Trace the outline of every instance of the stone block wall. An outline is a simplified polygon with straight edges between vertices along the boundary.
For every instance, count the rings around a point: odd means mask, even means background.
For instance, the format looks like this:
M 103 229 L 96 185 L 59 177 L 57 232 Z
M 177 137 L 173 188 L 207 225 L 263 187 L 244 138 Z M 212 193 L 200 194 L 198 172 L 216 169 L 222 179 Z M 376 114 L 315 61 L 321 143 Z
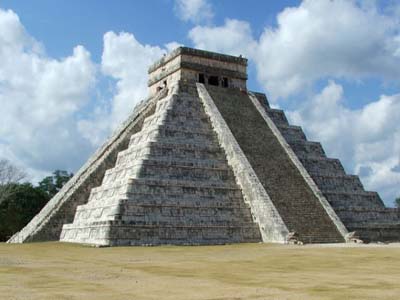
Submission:
M 79 206 L 72 224 L 64 225 L 60 241 L 85 243 L 105 246 L 177 244 L 193 245 L 202 244 L 221 244 L 239 242 L 260 242 L 260 230 L 253 220 L 249 208 L 243 200 L 242 193 L 235 181 L 234 175 L 228 164 L 214 132 L 198 98 L 191 87 L 181 87 L 179 92 L 158 100 L 154 114 L 145 119 L 142 130 L 131 136 L 128 148 L 119 153 L 114 167 L 105 172 L 101 186 L 92 189 L 87 204 Z
M 96 151 L 88 161 L 68 182 L 59 193 L 55 195 L 39 213 L 19 232 L 14 235 L 8 242 L 12 243 L 16 243 L 59 240 L 62 226 L 73 221 L 77 206 L 81 205 L 87 202 L 92 187 L 100 185 L 106 170 L 114 165 L 118 154 L 122 150 L 128 147 L 130 136 L 141 129 L 145 117 L 153 113 L 158 98 L 162 97 L 168 90 L 164 90 L 154 97 L 141 102 L 136 107 L 131 115 L 115 132 L 105 143 L 100 149 Z

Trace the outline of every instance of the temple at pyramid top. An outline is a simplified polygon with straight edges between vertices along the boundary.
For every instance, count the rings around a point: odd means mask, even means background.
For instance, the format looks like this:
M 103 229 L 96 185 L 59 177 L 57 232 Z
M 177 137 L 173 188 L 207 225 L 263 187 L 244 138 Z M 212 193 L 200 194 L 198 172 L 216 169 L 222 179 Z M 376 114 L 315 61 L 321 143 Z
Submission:
M 57 240 L 105 246 L 174 244 L 181 245 L 220 244 L 245 242 L 320 243 L 400 241 L 400 209 L 386 208 L 378 193 L 365 190 L 358 176 L 347 173 L 338 159 L 328 157 L 320 143 L 308 140 L 301 127 L 290 124 L 282 110 L 271 108 L 265 94 L 247 91 L 247 59 L 195 49 L 179 47 L 149 67 L 149 97 L 138 104 L 125 122 L 92 156 L 70 180 L 24 228 L 8 240 L 14 243 Z
M 245 58 L 222 54 L 201 50 L 185 47 L 179 47 L 150 66 L 148 71 L 149 75 L 148 83 L 150 95 L 154 95 L 158 91 L 167 86 L 171 86 L 178 81 L 192 83 L 198 82 L 207 85 L 217 86 L 227 88 L 233 88 L 246 89 L 247 73 L 247 59 Z

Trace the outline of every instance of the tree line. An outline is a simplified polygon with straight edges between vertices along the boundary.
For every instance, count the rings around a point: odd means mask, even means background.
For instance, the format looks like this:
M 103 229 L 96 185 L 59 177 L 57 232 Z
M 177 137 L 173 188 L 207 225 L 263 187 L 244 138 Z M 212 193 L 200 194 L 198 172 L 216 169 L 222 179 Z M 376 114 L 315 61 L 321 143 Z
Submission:
M 26 181 L 26 174 L 7 160 L 3 159 L 0 162 L 0 242 L 8 240 L 12 235 L 22 229 L 45 205 L 63 186 L 73 175 L 73 174 L 63 170 L 55 170 L 52 175 L 44 178 L 35 186 Z

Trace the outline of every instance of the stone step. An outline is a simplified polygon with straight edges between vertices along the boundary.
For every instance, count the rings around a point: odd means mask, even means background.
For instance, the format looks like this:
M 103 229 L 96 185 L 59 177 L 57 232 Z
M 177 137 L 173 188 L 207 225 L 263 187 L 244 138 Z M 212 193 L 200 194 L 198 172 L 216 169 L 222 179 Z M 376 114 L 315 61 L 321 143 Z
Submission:
M 237 186 L 233 178 L 231 180 L 223 181 L 216 178 L 208 178 L 205 180 L 200 180 L 161 178 L 130 178 L 122 174 L 117 178 L 113 178 L 113 180 L 108 180 L 102 185 L 98 187 L 92 188 L 89 198 L 89 202 L 93 200 L 116 196 L 121 196 L 126 194 L 138 192 L 141 193 L 156 193 L 163 192 L 169 194 L 169 193 L 188 194 L 196 194 L 201 196 L 226 195 L 233 196 L 231 197 L 241 196 L 241 191 Z
M 301 239 L 299 240 L 305 244 L 315 243 L 319 244 L 336 243 L 343 243 L 343 239 L 341 238 L 335 238 L 331 236 L 328 236 L 322 232 L 320 235 L 315 234 L 311 235 L 302 235 Z
M 296 141 L 305 141 L 307 140 L 305 135 L 301 127 L 297 126 L 290 125 L 286 126 L 284 125 L 280 125 L 282 126 L 278 126 L 278 128 L 282 135 L 289 144 Z
M 204 130 L 193 128 L 177 126 L 161 125 L 144 129 L 140 132 L 133 135 L 130 140 L 129 147 L 145 142 L 152 140 L 157 141 L 169 141 L 173 142 L 175 140 L 180 143 L 185 142 L 189 142 L 193 141 L 197 143 L 211 143 L 215 138 L 215 133 L 208 130 Z
M 289 126 L 289 123 L 287 119 L 283 110 L 277 109 L 267 109 L 266 111 L 269 116 L 273 121 L 277 127 L 280 126 Z
M 159 114 L 154 114 L 145 119 L 144 124 L 144 128 L 151 125 L 158 124 L 163 124 L 181 127 L 185 128 L 185 127 L 202 129 L 203 130 L 207 130 L 211 131 L 212 129 L 209 123 L 207 118 L 188 118 L 187 115 L 183 116 L 182 115 L 164 114 L 163 115 Z
M 219 146 L 212 144 L 202 144 L 190 143 L 182 144 L 150 141 L 148 144 L 129 148 L 119 153 L 116 164 L 122 164 L 130 160 L 145 158 L 156 158 L 163 157 L 167 158 L 171 157 L 179 159 L 225 159 L 222 151 Z
M 161 205 L 170 206 L 175 205 L 190 206 L 203 207 L 201 206 L 216 207 L 234 207 L 238 206 L 243 207 L 248 207 L 244 202 L 241 194 L 232 195 L 228 193 L 224 195 L 225 194 L 211 195 L 206 195 L 175 193 L 140 193 L 138 190 L 133 192 L 129 192 L 126 197 L 130 200 L 119 200 L 122 201 L 133 201 L 142 205 Z
M 261 237 L 258 228 L 253 224 L 244 224 L 241 226 L 180 226 L 135 226 L 119 221 L 114 221 L 110 222 L 105 222 L 96 226 L 86 225 L 88 226 L 72 226 L 74 224 L 64 225 L 63 236 L 61 236 L 61 241 L 66 241 L 113 246 L 156 245 L 166 244 L 183 245 L 197 245 L 220 244 L 246 242 L 261 242 Z M 105 229 L 110 229 L 106 233 Z
M 145 119 L 143 123 L 143 128 L 146 128 L 150 126 L 160 125 L 164 122 L 165 118 L 166 117 L 164 113 L 160 112 L 156 113 L 155 113 L 146 118 Z
M 199 98 L 197 97 L 192 97 L 194 96 L 189 94 L 183 95 L 181 94 L 177 97 L 175 97 L 172 106 L 174 108 L 192 108 L 200 110 L 202 110 L 203 106 Z
M 198 137 L 188 138 L 180 137 L 182 138 L 176 137 L 171 137 L 159 136 L 156 138 L 152 138 L 147 140 L 146 143 L 157 142 L 164 143 L 162 144 L 167 143 L 171 144 L 172 143 L 178 146 L 189 144 L 189 145 L 198 146 L 214 146 L 216 145 L 213 137 L 212 139 L 208 138 L 208 140 L 205 136 L 204 138 Z
M 228 168 L 220 168 L 201 166 L 202 165 L 194 166 L 181 166 L 172 164 L 168 164 L 152 163 L 148 161 L 144 161 L 135 176 L 137 178 L 178 179 L 189 179 L 197 181 L 206 181 L 210 180 L 217 181 L 221 181 L 234 180 L 234 176 L 232 171 Z
M 310 175 L 319 188 L 323 193 L 327 191 L 354 192 L 352 191 L 359 192 L 363 192 L 364 190 L 363 186 L 358 176 L 352 175 L 334 176 L 330 176 L 322 175 L 324 176 L 316 175 Z
M 172 104 L 173 101 L 175 101 L 173 97 L 166 97 L 157 101 L 156 105 L 156 109 L 155 112 L 164 111 L 168 106 Z
M 173 111 L 174 113 L 191 115 L 206 116 L 203 106 L 199 103 L 192 105 L 187 104 L 189 103 L 185 103 L 185 105 L 180 104 L 175 101 L 175 102 L 170 105 L 166 108 L 166 111 Z
M 205 207 L 214 208 L 240 208 L 247 211 L 248 207 L 241 196 L 225 194 L 226 195 L 206 195 L 174 193 L 141 193 L 137 191 L 109 197 L 99 198 L 94 198 L 86 204 L 77 207 L 77 211 L 98 208 L 114 207 L 119 203 L 124 203 L 126 202 L 145 207 L 150 206 L 186 207 L 199 208 Z
M 355 231 L 362 241 L 367 242 L 374 242 L 378 241 L 383 242 L 398 242 L 399 240 L 400 225 L 399 222 L 395 223 L 394 222 L 390 223 L 375 223 L 371 222 L 368 224 L 363 224 L 357 223 L 346 225 L 347 229 L 351 232 Z
M 193 206 L 185 206 L 185 207 L 174 205 L 168 206 L 144 205 L 136 204 L 135 201 L 127 200 L 128 201 L 117 202 L 111 205 L 101 207 L 86 205 L 80 206 L 75 215 L 74 224 L 78 225 L 90 222 L 96 222 L 110 220 L 122 220 L 133 225 L 162 225 L 166 226 L 171 225 L 177 226 L 192 225 L 221 225 L 228 226 L 238 224 L 245 222 L 252 222 L 252 220 L 249 208 L 243 207 L 209 207 L 205 206 L 199 207 Z
M 320 143 L 318 142 L 306 141 L 299 140 L 295 141 L 286 142 L 288 142 L 292 149 L 298 157 L 299 159 L 305 157 L 303 158 L 310 157 L 326 157 L 326 155 Z
M 172 167 L 176 166 L 177 167 L 188 167 L 208 169 L 226 170 L 230 170 L 227 161 L 223 159 L 195 159 L 197 158 L 189 159 L 184 159 L 172 157 L 173 158 L 165 157 L 157 157 L 155 158 L 148 158 L 143 160 L 143 163 L 162 166 Z
M 373 208 L 359 207 L 355 206 L 351 207 L 345 206 L 347 207 L 336 207 L 335 211 L 342 220 L 345 225 L 351 224 L 355 222 L 369 223 L 374 221 L 386 223 L 387 222 L 391 223 L 394 221 L 400 222 L 400 211 L 398 210 L 387 208 Z
M 254 95 L 256 97 L 266 110 L 270 109 L 270 107 L 269 103 L 265 94 L 256 92 L 252 92 Z
M 244 203 L 242 198 L 238 197 L 221 197 L 209 196 L 185 195 L 150 194 L 138 194 L 140 193 L 132 194 L 131 193 L 119 198 L 115 197 L 102 200 L 101 206 L 92 202 L 78 206 L 76 211 L 99 207 L 103 208 L 116 206 L 118 203 L 122 204 L 127 203 L 131 205 L 143 207 L 159 207 L 192 208 L 210 208 L 233 209 L 248 209 L 248 205 Z
M 129 142 L 128 148 L 132 147 L 141 146 L 144 144 L 148 143 L 149 140 L 155 140 L 158 135 L 158 129 L 160 125 L 156 124 L 153 124 L 153 125 L 142 128 L 142 130 L 132 135 Z
M 105 172 L 105 176 L 128 170 L 137 168 L 144 164 L 150 166 L 157 166 L 166 168 L 167 167 L 171 168 L 175 167 L 178 168 L 199 169 L 220 171 L 221 170 L 230 170 L 226 161 L 221 159 L 195 159 L 197 158 L 190 159 L 170 157 L 164 157 L 163 156 L 150 158 L 148 157 L 142 157 L 139 159 L 132 159 L 127 161 L 123 163 L 116 164 L 115 167 L 110 169 Z
M 218 182 L 213 182 L 209 181 L 205 183 L 187 180 L 170 180 L 162 179 L 158 180 L 152 179 L 135 179 L 131 180 L 127 191 L 128 195 L 138 193 L 156 193 L 177 194 L 186 195 L 191 194 L 201 196 L 213 196 L 218 197 L 222 196 L 231 197 L 242 197 L 241 190 L 233 183 L 230 184 Z
M 337 206 L 338 207 L 347 207 L 358 206 L 370 208 L 377 208 L 384 207 L 384 204 L 378 194 L 378 193 L 374 192 L 360 191 L 348 192 L 330 191 L 326 191 L 322 193 L 335 210 Z
M 144 216 L 149 219 L 150 219 L 158 215 L 166 217 L 183 217 L 191 214 L 191 218 L 195 217 L 199 219 L 203 216 L 214 217 L 219 220 L 233 218 L 237 218 L 237 217 L 246 222 L 250 222 L 252 219 L 250 216 L 249 209 L 244 206 L 199 206 L 191 204 L 192 205 L 179 205 L 176 203 L 169 205 L 161 204 L 163 205 L 146 205 L 138 204 L 134 201 L 128 200 L 120 203 L 120 210 L 119 215 L 124 216 Z
M 103 184 L 100 186 L 92 188 L 88 199 L 88 204 L 92 201 L 94 201 L 106 198 L 124 197 L 125 194 L 126 196 L 128 180 L 124 179 L 125 180 L 115 180 L 112 182 L 106 185 Z
M 192 163 L 192 165 L 179 165 L 179 161 L 170 161 L 145 160 L 141 161 L 136 161 L 122 165 L 118 165 L 117 168 L 109 169 L 103 179 L 103 184 L 107 184 L 115 180 L 122 179 L 123 177 L 136 178 L 174 179 L 182 179 L 184 178 L 199 181 L 209 181 L 207 180 L 219 181 L 234 180 L 234 176 L 232 171 L 224 165 L 226 167 L 216 167 L 212 164 L 206 164 L 206 160 L 204 164 L 198 164 Z
M 212 131 L 210 127 L 203 128 L 194 126 L 189 126 L 189 123 L 184 126 L 177 125 L 166 123 L 165 123 L 158 127 L 160 131 L 164 131 L 170 133 L 170 132 L 175 133 L 175 132 L 186 135 L 187 134 L 205 135 L 209 137 L 214 137 L 216 136 L 214 132 Z
M 313 157 L 309 156 L 307 157 L 300 157 L 299 159 L 309 174 L 318 175 L 325 175 L 329 176 L 338 175 L 346 175 L 345 171 L 339 159 L 335 159 L 323 157 Z

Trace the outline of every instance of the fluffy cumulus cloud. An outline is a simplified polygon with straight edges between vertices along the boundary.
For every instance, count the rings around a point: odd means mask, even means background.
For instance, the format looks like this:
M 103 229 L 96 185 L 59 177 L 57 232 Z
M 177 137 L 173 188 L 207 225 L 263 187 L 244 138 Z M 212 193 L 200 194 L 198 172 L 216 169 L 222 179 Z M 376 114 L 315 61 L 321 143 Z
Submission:
M 396 197 L 399 192 L 400 175 L 399 168 L 400 140 L 400 128 L 398 120 L 400 115 L 400 94 L 388 96 L 383 95 L 377 100 L 368 104 L 359 110 L 351 110 L 345 107 L 343 99 L 343 87 L 331 80 L 324 89 L 298 110 L 288 113 L 291 121 L 304 127 L 308 136 L 315 140 L 321 141 L 327 151 L 328 156 L 341 158 L 348 172 L 360 175 L 366 188 L 372 190 L 379 190 L 382 196 L 388 203 Z
M 300 92 L 321 78 L 332 77 L 336 78 L 359 79 L 374 76 L 382 77 L 386 80 L 393 80 L 398 81 L 400 74 L 400 34 L 398 30 L 400 23 L 400 19 L 397 13 L 393 13 L 385 15 L 379 13 L 377 8 L 373 5 L 360 5 L 357 1 L 339 0 L 333 1 L 325 0 L 317 1 L 305 0 L 297 7 L 287 8 L 277 15 L 277 27 L 266 27 L 260 37 L 254 37 L 249 24 L 243 21 L 228 18 L 222 26 L 196 26 L 189 33 L 189 37 L 196 47 L 227 52 L 233 54 L 243 53 L 255 62 L 257 69 L 257 77 L 273 99 L 284 98 L 295 93 Z
M 274 28 L 266 28 L 259 40 L 259 46 L 257 54 L 254 58 L 257 62 L 259 79 L 270 92 L 274 98 L 287 96 L 300 91 L 322 77 L 329 77 L 353 79 L 358 79 L 370 76 L 378 76 L 388 80 L 398 80 L 400 73 L 400 37 L 398 29 L 400 24 L 400 20 L 396 16 L 379 14 L 377 8 L 373 5 L 358 5 L 356 1 L 341 0 L 331 1 L 326 0 L 318 1 L 305 0 L 299 7 L 287 8 L 278 15 L 277 20 L 278 26 Z
M 110 101 L 106 101 L 102 106 L 98 106 L 95 112 L 90 119 L 81 120 L 78 125 L 82 135 L 91 141 L 93 145 L 98 146 L 112 130 L 122 122 L 129 114 L 137 103 L 147 97 L 147 70 L 149 66 L 166 53 L 166 49 L 156 46 L 144 45 L 137 41 L 133 34 L 122 32 L 118 34 L 111 32 L 107 32 L 104 36 L 104 46 L 101 65 L 102 74 L 113 79 L 116 83 Z M 180 44 L 173 42 L 166 45 L 167 48 L 174 48 Z
M 184 21 L 190 21 L 194 23 L 208 22 L 212 19 L 214 15 L 211 4 L 206 0 L 175 0 L 175 11 L 178 17 Z
M 249 23 L 248 22 L 232 19 L 226 19 L 224 24 L 221 26 L 197 26 L 190 30 L 189 37 L 193 42 L 196 48 L 205 49 L 211 51 L 215 51 L 235 55 L 245 55 L 248 57 L 254 57 L 254 50 L 258 47 L 257 42 L 252 37 L 252 31 Z
M 60 59 L 55 59 L 46 55 L 44 46 L 29 35 L 14 12 L 0 9 L 0 99 L 2 116 L 0 120 L 0 157 L 7 158 L 30 173 L 32 181 L 37 180 L 55 169 L 77 170 L 86 159 L 129 114 L 137 103 L 147 96 L 147 67 L 163 55 L 167 50 L 179 46 L 175 41 L 162 47 L 145 45 L 137 41 L 133 34 L 108 32 L 104 36 L 104 45 L 101 63 L 97 65 L 91 60 L 90 53 L 82 46 L 76 46 L 70 56 Z
M 74 47 L 72 55 L 59 60 L 53 59 L 45 54 L 44 47 L 27 33 L 14 11 L 0 9 L 0 99 L 1 107 L 0 130 L 0 156 L 13 159 L 15 163 L 28 169 L 33 177 L 48 171 L 50 167 L 69 169 L 77 167 L 73 162 L 77 159 L 75 148 L 81 146 L 82 153 L 88 150 L 84 140 L 76 137 L 77 130 L 74 124 L 74 114 L 86 105 L 90 91 L 95 81 L 96 69 L 90 58 L 90 54 L 81 46 Z

